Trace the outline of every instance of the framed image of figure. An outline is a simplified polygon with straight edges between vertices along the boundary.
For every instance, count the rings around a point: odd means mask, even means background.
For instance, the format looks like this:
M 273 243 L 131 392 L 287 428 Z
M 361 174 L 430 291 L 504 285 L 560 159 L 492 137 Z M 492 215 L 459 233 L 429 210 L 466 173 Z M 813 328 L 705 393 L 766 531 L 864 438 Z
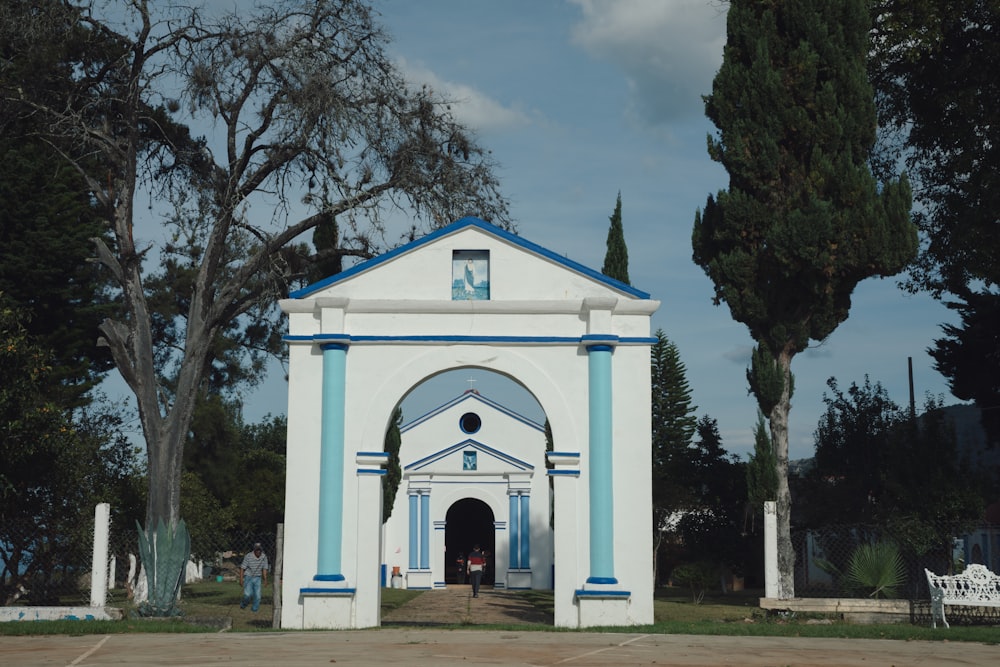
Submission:
M 489 250 L 454 250 L 452 261 L 452 300 L 489 300 L 490 296 L 489 261 Z

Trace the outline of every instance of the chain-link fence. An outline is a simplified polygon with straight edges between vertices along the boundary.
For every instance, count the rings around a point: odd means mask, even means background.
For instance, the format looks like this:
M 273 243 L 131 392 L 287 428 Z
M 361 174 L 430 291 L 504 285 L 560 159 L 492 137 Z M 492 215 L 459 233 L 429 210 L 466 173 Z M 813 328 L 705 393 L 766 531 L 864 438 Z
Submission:
M 795 592 L 797 597 L 830 597 L 841 598 L 874 597 L 905 599 L 915 601 L 930 599 L 924 568 L 939 574 L 961 572 L 969 563 L 980 563 L 997 573 L 1000 569 L 1000 525 L 984 524 L 962 530 L 949 529 L 947 525 L 919 525 L 907 524 L 893 527 L 866 525 L 836 525 L 792 531 L 792 541 L 795 552 Z
M 0 528 L 0 566 L 0 606 L 89 606 L 94 548 L 94 509 L 83 511 L 74 523 L 75 530 L 50 531 L 29 519 L 5 520 Z M 273 564 L 276 552 L 276 534 L 237 530 L 213 537 L 210 544 L 202 549 L 208 556 L 198 556 L 188 564 L 187 582 L 209 577 L 235 581 L 243 556 L 258 541 Z M 123 606 L 131 599 L 139 572 L 137 527 L 112 525 L 109 534 L 108 555 L 109 559 L 107 601 L 108 606 Z

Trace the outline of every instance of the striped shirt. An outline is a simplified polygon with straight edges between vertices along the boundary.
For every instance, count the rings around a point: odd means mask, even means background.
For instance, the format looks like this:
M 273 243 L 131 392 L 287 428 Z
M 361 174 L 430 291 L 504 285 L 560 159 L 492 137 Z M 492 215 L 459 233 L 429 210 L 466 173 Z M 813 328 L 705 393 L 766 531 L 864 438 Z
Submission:
M 263 571 L 269 570 L 267 556 L 262 551 L 259 557 L 255 555 L 253 551 L 246 553 L 241 565 L 241 568 L 247 576 L 261 576 Z

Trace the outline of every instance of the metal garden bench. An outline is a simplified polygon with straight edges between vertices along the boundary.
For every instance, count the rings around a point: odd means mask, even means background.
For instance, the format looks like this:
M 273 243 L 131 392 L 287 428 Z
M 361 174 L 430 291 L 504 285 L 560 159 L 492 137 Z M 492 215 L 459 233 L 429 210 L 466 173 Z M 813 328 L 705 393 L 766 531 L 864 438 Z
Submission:
M 950 627 L 946 619 L 944 608 L 948 605 L 960 605 L 978 607 L 1000 607 L 1000 575 L 995 574 L 982 564 L 970 564 L 962 573 L 953 575 L 938 575 L 925 568 L 931 599 L 931 607 L 932 627 L 936 628 L 939 617 L 945 628 Z

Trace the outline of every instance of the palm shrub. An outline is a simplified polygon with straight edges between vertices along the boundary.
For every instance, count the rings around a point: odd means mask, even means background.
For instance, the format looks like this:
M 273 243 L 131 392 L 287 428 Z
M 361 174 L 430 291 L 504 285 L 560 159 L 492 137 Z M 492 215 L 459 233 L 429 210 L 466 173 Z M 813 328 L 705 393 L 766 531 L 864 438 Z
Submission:
M 849 559 L 845 580 L 850 586 L 866 593 L 869 598 L 897 598 L 898 590 L 905 580 L 905 567 L 896 544 L 888 540 L 874 543 L 858 545 Z

